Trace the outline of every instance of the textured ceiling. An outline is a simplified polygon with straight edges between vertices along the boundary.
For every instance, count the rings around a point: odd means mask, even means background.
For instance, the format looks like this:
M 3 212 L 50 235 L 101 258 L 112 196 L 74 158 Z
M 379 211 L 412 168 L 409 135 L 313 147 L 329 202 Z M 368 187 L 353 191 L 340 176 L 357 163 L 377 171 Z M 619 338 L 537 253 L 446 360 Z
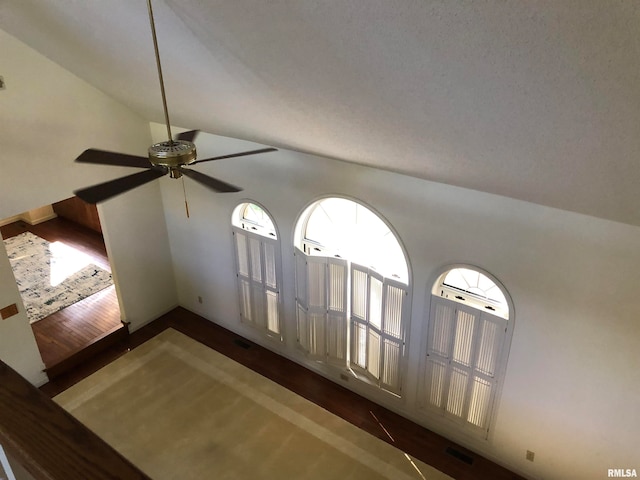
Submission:
M 172 124 L 384 168 L 431 180 L 444 182 L 640 226 L 640 2 L 636 0 L 468 1 L 384 0 L 153 0 Z M 152 121 L 163 121 L 145 0 L 0 0 L 0 27 Z

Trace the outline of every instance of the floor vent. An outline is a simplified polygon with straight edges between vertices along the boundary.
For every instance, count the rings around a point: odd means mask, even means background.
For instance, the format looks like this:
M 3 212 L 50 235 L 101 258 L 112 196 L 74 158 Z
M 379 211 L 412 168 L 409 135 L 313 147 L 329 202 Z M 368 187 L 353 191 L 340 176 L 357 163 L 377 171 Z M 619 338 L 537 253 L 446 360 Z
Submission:
M 233 342 L 235 345 L 240 347 L 244 349 L 248 349 L 252 346 L 250 344 L 240 339 L 235 339 Z
M 468 455 L 463 453 L 458 450 L 451 447 L 447 447 L 445 451 L 448 454 L 469 465 L 473 465 L 474 458 Z

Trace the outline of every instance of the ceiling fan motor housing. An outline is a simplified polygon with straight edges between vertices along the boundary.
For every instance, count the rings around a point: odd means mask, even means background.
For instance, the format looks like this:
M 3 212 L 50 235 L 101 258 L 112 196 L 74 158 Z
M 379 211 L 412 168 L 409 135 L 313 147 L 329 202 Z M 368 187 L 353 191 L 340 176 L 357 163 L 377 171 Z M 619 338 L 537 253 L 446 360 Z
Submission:
M 195 144 L 191 142 L 183 140 L 173 140 L 154 144 L 148 149 L 149 159 L 152 164 L 156 166 L 163 166 L 168 168 L 172 171 L 178 167 L 194 163 L 197 157 Z
M 146 158 L 142 157 L 94 149 L 87 149 L 80 156 L 76 158 L 76 162 L 142 168 L 146 170 L 137 173 L 75 191 L 76 195 L 87 202 L 93 204 L 101 202 L 139 186 L 152 181 L 167 174 L 172 178 L 177 179 L 184 175 L 216 192 L 239 192 L 240 188 L 196 171 L 184 167 L 191 164 L 269 152 L 276 151 L 275 147 L 219 156 L 197 161 L 196 147 L 193 141 L 199 130 L 181 132 L 174 141 L 172 138 L 161 67 L 152 9 L 151 0 L 147 0 L 148 10 L 162 96 L 168 140 L 164 142 L 153 144 L 148 150 L 148 163 Z

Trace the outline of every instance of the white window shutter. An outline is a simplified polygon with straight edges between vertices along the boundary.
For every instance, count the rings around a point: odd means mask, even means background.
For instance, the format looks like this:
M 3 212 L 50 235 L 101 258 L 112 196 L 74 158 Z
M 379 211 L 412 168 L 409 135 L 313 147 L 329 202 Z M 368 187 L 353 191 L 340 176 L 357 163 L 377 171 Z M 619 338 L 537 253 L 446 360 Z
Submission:
M 258 284 L 262 284 L 262 269 L 261 246 L 261 242 L 259 237 L 249 234 L 249 251 L 251 278 L 254 283 Z
M 326 335 L 325 331 L 326 319 L 326 312 L 314 312 L 311 310 L 307 313 L 309 340 L 308 342 L 309 346 L 308 354 L 309 358 L 317 360 L 325 360 L 326 356 Z
M 383 337 L 382 350 L 382 369 L 380 381 L 381 387 L 396 394 L 400 395 L 401 391 L 402 379 L 401 374 L 403 345 L 401 341 L 396 340 Z
M 308 307 L 307 290 L 307 255 L 299 249 L 295 247 L 294 252 L 295 261 L 296 299 L 297 303 L 306 309 Z
M 309 351 L 309 328 L 307 316 L 307 309 L 301 304 L 297 302 L 296 309 L 296 314 L 297 336 L 298 343 L 301 349 L 308 353 Z
M 405 329 L 404 320 L 407 316 L 406 312 L 408 291 L 406 285 L 388 278 L 383 278 L 382 311 L 382 322 L 381 335 L 382 339 L 381 350 L 382 355 L 380 385 L 385 389 L 397 394 L 401 394 L 401 376 L 404 345 L 404 335 Z
M 279 307 L 280 303 L 280 289 L 279 282 L 280 274 L 279 269 L 281 264 L 279 254 L 279 246 L 277 240 L 264 237 L 261 242 L 264 274 L 262 284 L 264 295 L 264 304 L 265 326 L 269 332 L 277 335 L 281 334 Z
M 394 280 L 386 278 L 373 270 L 358 264 L 351 264 L 351 338 L 351 364 L 353 368 L 360 369 L 382 388 L 397 394 L 401 393 L 401 375 L 404 346 L 404 320 L 406 316 L 407 300 L 407 286 Z
M 384 280 L 382 276 L 376 272 L 370 270 L 369 275 L 369 293 L 368 297 L 369 303 L 369 325 L 379 331 L 382 329 L 383 295 L 383 286 Z
M 368 331 L 367 360 L 367 371 L 374 379 L 379 380 L 380 376 L 380 362 L 381 358 L 380 351 L 381 342 L 380 337 L 380 333 L 375 328 L 369 327 Z
M 261 328 L 266 328 L 265 302 L 263 280 L 263 261 L 261 253 L 261 239 L 255 235 L 250 233 L 248 236 L 249 244 L 249 260 L 251 288 L 253 312 L 253 324 Z
M 369 307 L 369 268 L 352 263 L 350 268 L 351 272 L 351 347 L 350 357 L 351 366 L 357 368 L 367 371 L 368 358 L 367 358 Z
M 327 352 L 327 360 L 340 366 L 345 366 L 347 359 L 347 349 L 348 327 L 347 311 L 348 301 L 348 262 L 344 259 L 329 257 L 327 260 L 327 315 L 326 330 Z
M 267 323 L 266 314 L 266 301 L 264 287 L 260 284 L 253 283 L 251 287 L 251 300 L 253 308 L 252 311 L 252 316 L 254 325 L 261 328 L 266 328 Z
M 294 255 L 295 261 L 296 307 L 297 341 L 301 349 L 307 353 L 309 352 L 309 335 L 308 306 L 309 304 L 307 282 L 308 284 L 307 263 L 307 255 L 297 248 L 294 248 Z
M 497 363 L 501 353 L 501 348 L 506 327 L 506 321 L 502 318 L 483 312 L 481 315 L 481 323 L 479 331 L 479 343 L 477 356 L 475 367 L 477 371 L 491 377 L 496 377 Z
M 249 281 L 245 279 L 239 277 L 238 282 L 240 298 L 240 306 L 241 320 L 252 323 L 253 321 L 252 315 L 251 300 L 251 289 Z
M 247 236 L 241 231 L 233 231 L 236 245 L 237 270 L 240 275 L 246 278 L 250 277 L 249 276 L 249 266 L 247 248 Z
M 327 351 L 326 340 L 327 296 L 327 257 L 308 256 L 296 248 L 294 253 L 296 258 L 296 289 L 298 337 L 298 342 L 301 348 L 307 353 L 310 358 L 321 360 L 325 360 Z
M 240 305 L 241 320 L 265 331 L 267 335 L 281 339 L 279 278 L 281 277 L 280 267 L 279 246 L 278 240 L 262 236 L 258 234 L 244 230 L 238 227 L 233 227 L 233 234 L 235 239 L 236 259 Z
M 498 363 L 506 332 L 507 321 L 503 318 L 482 311 L 480 316 L 476 342 L 476 354 L 474 359 L 467 411 L 467 422 L 484 431 L 488 429 L 496 391 Z
M 277 266 L 278 268 L 277 246 L 275 243 L 264 240 L 262 242 L 262 251 L 264 262 L 264 285 L 270 289 L 278 289 L 278 281 Z
M 426 405 L 439 410 L 445 415 L 461 423 L 482 431 L 487 431 L 496 389 L 496 375 L 505 333 L 507 320 L 503 318 L 436 296 L 432 296 L 429 330 L 427 344 L 427 356 L 423 382 L 424 387 L 423 398 Z
M 455 321 L 455 310 L 456 304 L 436 296 L 432 297 L 430 318 L 428 334 L 427 356 L 424 381 L 427 404 L 438 409 L 444 410 L 444 405 L 446 401 L 449 376 L 449 366 L 451 354 Z
M 352 316 L 357 319 L 366 322 L 368 321 L 368 268 L 363 267 L 356 264 L 351 264 L 351 304 Z
M 404 326 L 406 299 L 408 293 L 407 286 L 389 279 L 385 279 L 385 302 L 383 316 L 384 333 L 399 339 L 403 338 L 404 332 Z
M 240 301 L 240 307 L 241 321 L 251 323 L 253 323 L 251 295 L 251 284 L 249 266 L 248 239 L 244 231 L 234 229 L 233 234 L 235 240 L 236 262 L 237 270 L 238 286 Z
M 367 351 L 367 328 L 366 324 L 355 321 L 352 321 L 351 340 L 351 354 L 350 359 L 352 367 L 358 367 L 362 369 L 366 369 L 367 363 L 366 353 Z
M 307 256 L 307 304 L 310 311 L 312 310 L 316 313 L 325 313 L 327 308 L 326 269 L 326 257 L 319 257 Z
M 308 309 L 307 313 L 309 336 L 309 348 L 308 353 L 310 358 L 318 360 L 324 360 L 326 356 L 326 334 L 327 292 L 326 257 L 307 256 L 307 295 Z
M 447 400 L 445 406 L 445 415 L 453 417 L 457 420 L 465 421 L 467 414 L 468 402 L 474 362 L 476 344 L 475 340 L 480 318 L 480 312 L 466 305 L 456 304 L 455 309 L 451 351 L 449 366 L 449 384 L 446 392 Z
M 281 334 L 280 320 L 279 309 L 279 292 L 275 292 L 268 290 L 264 293 L 266 293 L 266 303 L 267 329 L 275 334 Z

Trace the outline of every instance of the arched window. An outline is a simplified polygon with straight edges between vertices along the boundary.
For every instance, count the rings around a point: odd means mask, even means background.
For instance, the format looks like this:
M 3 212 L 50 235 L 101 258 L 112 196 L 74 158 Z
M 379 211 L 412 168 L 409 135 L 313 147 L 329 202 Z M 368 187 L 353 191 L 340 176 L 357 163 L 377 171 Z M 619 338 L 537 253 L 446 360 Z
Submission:
M 247 202 L 237 206 L 232 215 L 232 228 L 234 239 L 241 321 L 256 328 L 269 337 L 282 341 L 281 315 L 280 311 L 281 300 L 280 296 L 281 272 L 280 246 L 274 222 L 266 211 L 259 205 Z
M 325 255 L 348 259 L 353 262 L 371 267 L 384 276 L 408 283 L 408 266 L 403 250 L 395 235 L 381 218 L 365 206 L 347 199 L 334 197 L 324 199 L 315 203 L 308 208 L 303 215 L 306 220 L 301 237 L 302 244 L 298 247 L 305 249 L 306 253 L 313 255 Z
M 508 341 L 512 327 L 511 309 L 506 291 L 491 275 L 472 266 L 462 266 L 448 269 L 439 276 L 432 288 L 429 321 L 423 372 L 423 383 L 420 395 L 422 406 L 445 417 L 462 426 L 465 430 L 487 437 L 499 388 L 506 364 Z
M 277 238 L 276 230 L 273 222 L 267 212 L 261 207 L 254 203 L 243 203 L 236 207 L 233 216 L 233 224 L 238 227 L 261 235 L 270 237 Z
M 297 338 L 299 347 L 312 359 L 350 369 L 356 376 L 397 395 L 401 394 L 401 371 L 408 314 L 409 270 L 403 250 L 396 236 L 380 217 L 362 204 L 347 199 L 334 197 L 317 201 L 302 213 L 296 229 L 296 270 Z

